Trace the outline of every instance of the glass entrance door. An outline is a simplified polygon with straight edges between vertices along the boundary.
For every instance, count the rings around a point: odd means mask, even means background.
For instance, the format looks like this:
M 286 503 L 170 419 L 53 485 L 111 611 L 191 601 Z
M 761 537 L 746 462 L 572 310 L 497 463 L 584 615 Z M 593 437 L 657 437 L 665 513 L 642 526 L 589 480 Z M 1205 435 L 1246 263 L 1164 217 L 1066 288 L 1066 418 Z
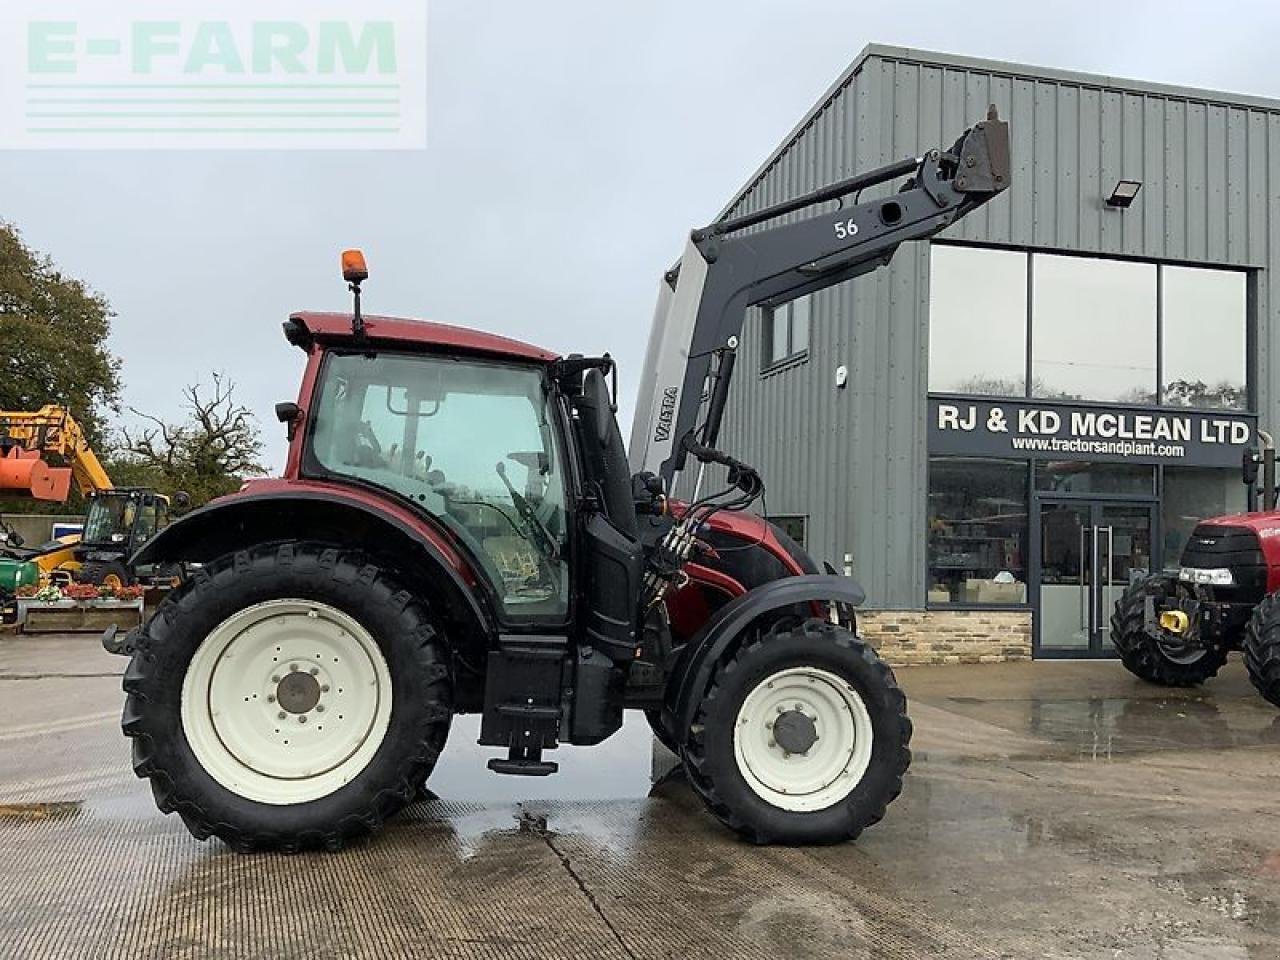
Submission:
M 1155 507 L 1154 503 L 1040 498 L 1038 505 L 1037 633 L 1039 650 L 1049 655 L 1096 657 L 1110 655 L 1109 626 L 1111 611 L 1125 588 L 1151 571 Z

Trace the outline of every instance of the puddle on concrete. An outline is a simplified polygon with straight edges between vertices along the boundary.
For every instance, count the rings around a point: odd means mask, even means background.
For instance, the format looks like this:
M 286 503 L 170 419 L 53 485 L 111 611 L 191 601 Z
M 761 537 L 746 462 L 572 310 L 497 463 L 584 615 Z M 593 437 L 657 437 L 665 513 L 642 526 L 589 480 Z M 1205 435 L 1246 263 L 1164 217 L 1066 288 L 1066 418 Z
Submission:
M 79 814 L 83 801 L 71 801 L 15 803 L 0 803 L 0 822 L 18 822 L 68 819 Z
M 651 731 L 643 714 L 627 710 L 622 729 L 600 745 L 588 747 L 563 746 L 544 753 L 544 759 L 559 763 L 560 771 L 547 777 L 527 777 L 495 774 L 486 768 L 488 759 L 505 755 L 503 749 L 478 746 L 480 716 L 456 717 L 446 747 L 426 786 L 442 800 L 502 804 L 530 800 L 561 800 L 592 801 L 646 798 L 651 786 L 653 743 Z
M 1280 716 L 1254 710 L 1226 712 L 1213 699 L 1169 699 L 1090 698 L 1079 700 L 1030 701 L 1029 732 L 1062 743 L 1073 744 L 1081 758 L 1105 760 L 1117 755 L 1164 750 L 1193 749 L 1220 749 L 1280 742 Z
M 1018 733 L 1049 741 L 1057 747 L 1046 756 L 1105 761 L 1117 756 L 1171 750 L 1197 750 L 1280 744 L 1280 713 L 1262 701 L 1231 701 L 1223 705 L 1210 696 L 1152 697 L 1067 697 L 1016 699 L 988 699 L 966 696 L 946 697 L 946 710 Z

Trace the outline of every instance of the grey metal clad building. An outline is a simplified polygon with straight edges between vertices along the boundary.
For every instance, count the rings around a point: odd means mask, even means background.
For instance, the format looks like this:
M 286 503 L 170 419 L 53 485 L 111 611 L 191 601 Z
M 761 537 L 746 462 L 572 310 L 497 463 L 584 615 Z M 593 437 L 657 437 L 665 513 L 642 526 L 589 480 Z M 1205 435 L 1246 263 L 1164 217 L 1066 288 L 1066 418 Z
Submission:
M 768 483 L 766 511 L 804 541 L 814 556 L 851 569 L 868 590 L 871 628 L 904 645 L 903 659 L 1105 655 L 1107 611 L 1122 585 L 1150 569 L 1174 563 L 1194 520 L 1245 506 L 1238 463 L 1260 420 L 1265 430 L 1280 395 L 1278 292 L 1272 289 L 1280 250 L 1280 102 L 875 45 L 867 47 L 725 209 L 727 215 L 743 214 L 866 169 L 949 143 L 994 103 L 1012 128 L 1013 188 L 930 243 L 904 246 L 888 269 L 779 307 L 750 311 L 720 446 L 757 465 Z

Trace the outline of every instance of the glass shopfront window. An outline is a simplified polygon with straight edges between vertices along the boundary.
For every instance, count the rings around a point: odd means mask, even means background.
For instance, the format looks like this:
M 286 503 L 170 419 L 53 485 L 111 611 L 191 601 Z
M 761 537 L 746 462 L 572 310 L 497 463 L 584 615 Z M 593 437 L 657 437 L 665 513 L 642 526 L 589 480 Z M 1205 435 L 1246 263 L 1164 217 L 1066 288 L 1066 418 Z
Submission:
M 1032 394 L 1037 398 L 1147 404 L 1156 402 L 1157 288 L 1156 265 L 1113 260 L 1036 254 L 1032 259 Z
M 1166 467 L 1164 471 L 1164 486 L 1161 506 L 1164 567 L 1169 568 L 1177 565 L 1192 530 L 1200 520 L 1208 517 L 1221 516 L 1243 511 L 1247 504 L 1247 490 L 1238 471 L 1207 468 L 1179 467 Z
M 1155 470 L 1154 466 L 1080 461 L 1045 461 L 1035 465 L 1035 489 L 1041 493 L 1114 495 L 1118 494 L 1155 495 Z
M 1248 339 L 1247 276 L 1246 272 L 942 244 L 931 246 L 929 361 L 930 392 L 1212 409 L 1248 409 Z M 779 342 L 773 352 L 790 348 Z
M 929 363 L 929 390 L 978 395 L 1025 396 L 1027 316 L 1027 257 L 1025 253 L 959 246 L 934 245 L 931 250 Z
M 1163 328 L 1162 399 L 1166 405 L 1243 410 L 1247 408 L 1246 275 L 1241 272 L 1169 266 L 1162 269 L 1161 298 Z
M 928 602 L 935 603 L 1020 604 L 1027 601 L 1026 551 L 1028 516 L 1027 464 L 1023 462 L 972 458 L 934 457 L 929 462 L 929 491 Z

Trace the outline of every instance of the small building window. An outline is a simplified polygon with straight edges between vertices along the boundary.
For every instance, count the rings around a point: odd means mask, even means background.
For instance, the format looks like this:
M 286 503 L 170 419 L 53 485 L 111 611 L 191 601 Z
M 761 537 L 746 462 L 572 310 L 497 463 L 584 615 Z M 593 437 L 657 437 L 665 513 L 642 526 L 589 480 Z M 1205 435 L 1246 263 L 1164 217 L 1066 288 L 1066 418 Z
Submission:
M 805 296 L 789 302 L 765 308 L 763 314 L 763 368 L 768 368 L 805 355 L 808 353 L 811 304 L 811 297 Z
M 807 549 L 807 516 L 773 516 L 765 518 L 777 527 L 801 547 Z
M 1028 473 L 1026 463 L 1020 461 L 936 456 L 929 461 L 928 603 L 1022 604 L 1027 601 L 1026 541 L 1028 520 Z

